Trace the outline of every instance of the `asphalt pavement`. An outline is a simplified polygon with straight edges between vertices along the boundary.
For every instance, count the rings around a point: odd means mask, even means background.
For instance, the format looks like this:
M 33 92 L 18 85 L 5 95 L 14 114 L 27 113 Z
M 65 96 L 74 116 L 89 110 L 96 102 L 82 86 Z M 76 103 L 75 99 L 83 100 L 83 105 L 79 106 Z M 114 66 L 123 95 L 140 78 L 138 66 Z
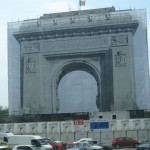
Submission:
M 115 148 L 112 150 L 136 150 L 136 148 L 123 148 L 115 149 Z

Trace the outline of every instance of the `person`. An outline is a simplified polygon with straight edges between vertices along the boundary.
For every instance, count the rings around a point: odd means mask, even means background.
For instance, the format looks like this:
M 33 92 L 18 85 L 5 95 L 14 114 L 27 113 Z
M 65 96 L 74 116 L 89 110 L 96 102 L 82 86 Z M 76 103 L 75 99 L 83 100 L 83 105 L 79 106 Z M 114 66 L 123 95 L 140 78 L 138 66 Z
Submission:
M 8 138 L 6 137 L 4 137 L 4 141 L 7 142 L 8 142 Z

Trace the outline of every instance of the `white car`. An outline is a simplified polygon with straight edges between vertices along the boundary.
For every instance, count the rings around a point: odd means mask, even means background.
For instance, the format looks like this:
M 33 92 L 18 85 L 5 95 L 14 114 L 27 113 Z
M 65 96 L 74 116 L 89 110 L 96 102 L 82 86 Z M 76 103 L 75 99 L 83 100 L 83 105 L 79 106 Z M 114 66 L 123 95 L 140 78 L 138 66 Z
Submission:
M 76 142 L 76 143 L 89 141 L 94 140 L 91 138 L 83 138 L 77 141 Z
M 99 146 L 100 145 L 100 141 L 99 143 L 98 141 L 91 138 L 83 138 L 75 142 L 80 143 L 87 142 L 89 144 L 93 146 Z
M 89 149 L 94 150 L 102 150 L 104 149 L 100 146 L 96 145 L 92 145 L 87 142 L 80 142 L 80 144 L 81 144 L 85 147 L 89 147 Z
M 74 143 L 79 143 L 84 144 L 82 145 L 90 148 L 90 149 L 95 150 L 103 150 L 103 147 L 99 145 L 98 141 L 94 140 L 91 138 L 83 138 L 79 140 Z
M 0 150 L 7 150 L 8 148 L 8 146 L 2 145 L 0 143 Z
M 99 149 L 101 146 L 103 149 L 104 150 L 113 150 L 113 146 L 108 144 L 106 144 L 100 141 L 95 140 L 91 138 L 83 138 L 75 142 L 85 143 L 86 142 L 91 145 L 93 149 Z
M 0 140 L 0 150 L 7 150 L 8 148 L 8 144 L 5 142 Z
M 39 150 L 39 148 L 38 148 L 33 145 L 18 145 L 14 146 L 15 147 L 11 150 Z
M 86 141 L 82 142 L 77 142 L 79 143 L 76 142 L 75 144 L 79 144 L 81 146 L 85 147 L 90 150 L 102 150 L 104 149 L 100 146 L 96 145 L 92 145 L 90 144 Z

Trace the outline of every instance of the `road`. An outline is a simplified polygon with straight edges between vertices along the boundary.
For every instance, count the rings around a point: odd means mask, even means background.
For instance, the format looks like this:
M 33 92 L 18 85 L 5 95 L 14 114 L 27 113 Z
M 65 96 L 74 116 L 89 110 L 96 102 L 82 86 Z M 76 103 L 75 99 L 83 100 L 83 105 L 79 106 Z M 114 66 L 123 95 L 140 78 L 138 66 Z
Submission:
M 112 149 L 115 150 L 136 150 L 136 148 L 121 148 L 119 149 Z

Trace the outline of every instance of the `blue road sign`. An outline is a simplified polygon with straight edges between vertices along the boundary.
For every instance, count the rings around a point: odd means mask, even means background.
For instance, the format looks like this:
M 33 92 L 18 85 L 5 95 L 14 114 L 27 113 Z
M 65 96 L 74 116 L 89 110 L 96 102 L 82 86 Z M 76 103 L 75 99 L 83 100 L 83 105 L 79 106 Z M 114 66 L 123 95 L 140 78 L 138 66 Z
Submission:
M 90 123 L 90 127 L 91 131 L 97 131 L 104 130 L 108 130 L 109 128 L 109 122 L 106 120 L 91 120 Z

